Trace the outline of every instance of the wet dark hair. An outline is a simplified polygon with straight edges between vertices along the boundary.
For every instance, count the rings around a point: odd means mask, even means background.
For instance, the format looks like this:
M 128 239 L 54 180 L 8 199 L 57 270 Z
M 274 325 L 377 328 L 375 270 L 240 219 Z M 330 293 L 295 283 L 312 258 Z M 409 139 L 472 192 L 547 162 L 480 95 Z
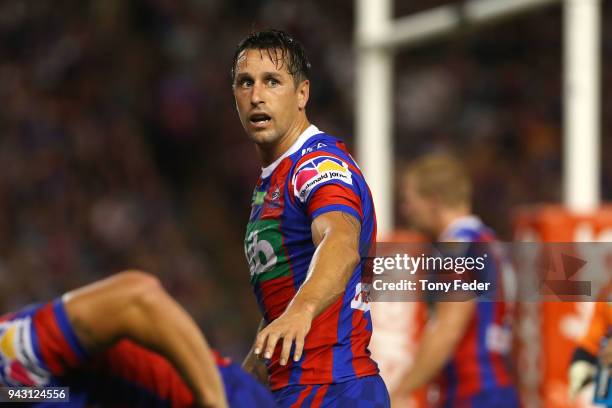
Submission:
M 252 33 L 239 43 L 234 53 L 231 71 L 231 79 L 233 84 L 235 78 L 238 59 L 241 53 L 245 50 L 252 49 L 266 51 L 271 60 L 274 61 L 279 69 L 286 64 L 286 68 L 288 72 L 293 78 L 296 86 L 300 83 L 308 78 L 311 65 L 305 53 L 303 46 L 285 32 L 280 30 L 271 29 Z

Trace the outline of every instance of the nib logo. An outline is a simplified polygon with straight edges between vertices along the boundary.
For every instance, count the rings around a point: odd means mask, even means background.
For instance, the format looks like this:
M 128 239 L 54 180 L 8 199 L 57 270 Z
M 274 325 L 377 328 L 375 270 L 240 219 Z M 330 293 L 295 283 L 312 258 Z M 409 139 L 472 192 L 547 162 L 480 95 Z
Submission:
M 560 253 L 561 260 L 562 274 L 558 272 L 553 259 L 553 254 L 547 251 L 542 256 L 538 266 L 543 279 L 540 286 L 540 292 L 545 284 L 554 295 L 577 296 L 591 296 L 591 281 L 586 281 L 572 280 L 587 263 L 585 260 L 569 255 Z M 548 279 L 549 276 L 559 277 L 563 275 L 565 279 Z

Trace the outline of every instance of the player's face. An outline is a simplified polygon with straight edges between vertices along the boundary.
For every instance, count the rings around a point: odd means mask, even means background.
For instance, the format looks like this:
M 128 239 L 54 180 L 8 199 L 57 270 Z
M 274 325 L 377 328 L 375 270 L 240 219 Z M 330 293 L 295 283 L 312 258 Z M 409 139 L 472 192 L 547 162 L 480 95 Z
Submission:
M 412 226 L 424 233 L 431 236 L 435 235 L 435 206 L 432 199 L 423 196 L 418 190 L 418 180 L 413 176 L 404 177 L 402 188 L 402 212 Z
M 246 132 L 253 141 L 259 145 L 274 144 L 279 142 L 285 137 L 300 126 L 300 121 L 305 115 L 305 107 L 308 99 L 309 81 L 304 81 L 296 87 L 293 78 L 287 70 L 285 63 L 281 63 L 272 60 L 267 50 L 248 49 L 242 52 L 237 62 L 233 91 L 240 120 Z

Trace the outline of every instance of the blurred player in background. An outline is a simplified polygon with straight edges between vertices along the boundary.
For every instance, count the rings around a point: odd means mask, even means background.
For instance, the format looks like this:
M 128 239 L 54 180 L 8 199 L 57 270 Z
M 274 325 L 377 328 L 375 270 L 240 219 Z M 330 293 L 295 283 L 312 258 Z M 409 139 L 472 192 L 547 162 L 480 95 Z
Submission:
M 575 399 L 584 387 L 595 380 L 598 366 L 612 366 L 612 326 L 612 305 L 609 301 L 612 293 L 612 283 L 609 283 L 598 296 L 600 301 L 594 303 L 594 310 L 586 334 L 580 339 L 572 357 L 568 373 L 569 377 L 569 387 L 570 399 Z M 609 395 L 612 394 L 612 390 L 608 391 L 603 399 L 612 399 Z
M 204 337 L 192 319 L 164 290 L 155 277 L 138 271 L 130 271 L 121 273 L 71 292 L 50 303 L 38 305 L 0 317 L 0 384 L 11 387 L 22 386 L 34 387 L 63 386 L 69 387 L 70 403 L 45 403 L 45 406 L 78 407 L 101 403 L 106 406 L 155 407 L 212 407 L 243 406 L 267 407 L 275 406 L 271 394 L 240 368 L 211 351 Z
M 392 394 L 392 402 L 398 406 L 411 393 L 418 388 L 435 380 L 439 389 L 438 400 L 431 403 L 435 406 L 454 407 L 517 407 L 519 402 L 506 362 L 511 346 L 510 320 L 507 305 L 502 302 L 478 302 L 474 301 L 442 302 L 433 304 L 432 316 L 427 324 L 412 366 L 405 371 Z M 494 233 L 477 217 L 471 214 L 471 182 L 462 165 L 450 156 L 442 155 L 431 155 L 418 159 L 407 169 L 402 180 L 403 209 L 410 222 L 433 241 L 444 242 L 491 242 L 495 240 Z
M 251 280 L 263 317 L 253 348 L 243 364 L 251 372 L 265 372 L 256 356 L 261 355 L 266 359 L 270 386 L 282 407 L 316 406 L 350 406 L 385 407 L 389 405 L 388 393 L 368 350 L 372 327 L 367 299 L 363 299 L 362 274 L 363 262 L 376 235 L 376 226 L 372 197 L 363 176 L 342 142 L 326 134 L 309 123 L 305 111 L 309 96 L 310 83 L 308 77 L 310 65 L 300 44 L 284 32 L 269 30 L 250 35 L 237 46 L 232 67 L 233 91 L 240 120 L 247 134 L 254 143 L 262 165 L 262 171 L 253 194 L 252 207 L 245 239 L 245 249 L 250 267 Z

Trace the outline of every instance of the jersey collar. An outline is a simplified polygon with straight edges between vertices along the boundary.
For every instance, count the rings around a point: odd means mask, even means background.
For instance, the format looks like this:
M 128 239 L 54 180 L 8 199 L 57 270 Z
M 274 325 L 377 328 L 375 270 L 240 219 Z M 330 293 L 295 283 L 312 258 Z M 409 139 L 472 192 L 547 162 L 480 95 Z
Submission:
M 458 230 L 466 228 L 472 229 L 476 229 L 482 226 L 482 221 L 478 216 L 472 215 L 466 215 L 453 220 L 439 236 L 439 241 L 442 242 L 453 238 Z
M 301 147 L 302 147 L 307 140 L 313 136 L 317 134 L 322 133 L 316 126 L 311 124 L 308 128 L 305 129 L 287 151 L 272 163 L 267 166 L 262 168 L 261 178 L 269 177 L 279 164 L 282 160 L 294 153 Z

